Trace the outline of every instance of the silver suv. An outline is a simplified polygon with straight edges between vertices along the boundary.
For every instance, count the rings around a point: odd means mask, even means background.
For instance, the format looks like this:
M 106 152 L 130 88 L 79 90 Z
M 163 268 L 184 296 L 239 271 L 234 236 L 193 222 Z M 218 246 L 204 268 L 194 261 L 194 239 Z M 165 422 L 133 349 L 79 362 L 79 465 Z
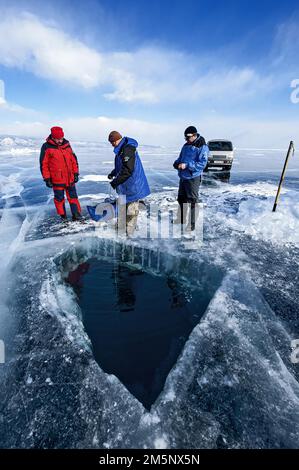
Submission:
M 233 145 L 231 141 L 220 139 L 215 140 L 210 140 L 207 144 L 209 148 L 208 162 L 205 171 L 212 167 L 220 168 L 227 171 L 231 169 L 234 156 L 234 152 Z

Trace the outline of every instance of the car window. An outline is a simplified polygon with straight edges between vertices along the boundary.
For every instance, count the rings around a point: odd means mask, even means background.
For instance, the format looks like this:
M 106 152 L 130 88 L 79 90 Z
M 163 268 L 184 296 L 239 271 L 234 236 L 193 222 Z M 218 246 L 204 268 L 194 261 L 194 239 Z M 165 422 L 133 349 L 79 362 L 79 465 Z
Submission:
M 208 146 L 210 151 L 232 151 L 233 149 L 232 143 L 228 141 L 223 142 L 219 141 L 214 141 L 216 142 L 208 142 Z

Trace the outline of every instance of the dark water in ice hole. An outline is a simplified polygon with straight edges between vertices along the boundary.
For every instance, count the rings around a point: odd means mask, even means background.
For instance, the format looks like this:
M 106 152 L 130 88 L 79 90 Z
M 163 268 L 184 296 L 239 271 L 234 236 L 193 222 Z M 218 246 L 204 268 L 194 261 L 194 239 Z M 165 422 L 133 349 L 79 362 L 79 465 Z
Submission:
M 175 363 L 189 335 L 205 311 L 211 298 L 211 289 L 202 290 L 192 289 L 173 277 L 155 276 L 136 268 L 114 262 L 92 258 L 78 267 L 75 271 L 69 273 L 67 280 L 73 287 L 78 297 L 78 303 L 81 309 L 85 328 L 91 340 L 95 359 L 104 371 L 115 375 L 144 406 L 149 409 L 163 388 L 167 375 Z

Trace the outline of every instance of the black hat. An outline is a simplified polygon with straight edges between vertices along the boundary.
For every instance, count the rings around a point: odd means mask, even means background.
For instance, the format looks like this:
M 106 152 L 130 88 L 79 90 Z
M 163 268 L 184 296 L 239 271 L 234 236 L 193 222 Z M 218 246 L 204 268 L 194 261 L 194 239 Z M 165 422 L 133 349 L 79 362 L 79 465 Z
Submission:
M 186 128 L 184 132 L 184 135 L 187 136 L 189 134 L 197 134 L 197 130 L 195 126 L 190 126 Z

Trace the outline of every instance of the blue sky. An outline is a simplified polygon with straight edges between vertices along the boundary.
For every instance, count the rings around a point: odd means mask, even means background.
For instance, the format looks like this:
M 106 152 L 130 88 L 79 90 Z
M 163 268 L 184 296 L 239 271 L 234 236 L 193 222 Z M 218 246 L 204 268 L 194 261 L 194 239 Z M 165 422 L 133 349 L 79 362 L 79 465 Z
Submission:
M 42 137 L 53 123 L 63 125 L 71 138 L 105 140 L 108 131 L 115 128 L 148 144 L 177 145 L 181 140 L 184 127 L 194 123 L 207 138 L 232 138 L 239 146 L 268 148 L 286 145 L 286 141 L 294 136 L 298 127 L 299 104 L 290 102 L 291 81 L 299 77 L 298 57 L 299 47 L 299 3 L 294 1 L 281 2 L 264 0 L 254 1 L 153 0 L 125 1 L 92 0 L 12 1 L 0 0 L 0 75 L 2 94 L 0 101 L 0 134 L 13 134 Z

